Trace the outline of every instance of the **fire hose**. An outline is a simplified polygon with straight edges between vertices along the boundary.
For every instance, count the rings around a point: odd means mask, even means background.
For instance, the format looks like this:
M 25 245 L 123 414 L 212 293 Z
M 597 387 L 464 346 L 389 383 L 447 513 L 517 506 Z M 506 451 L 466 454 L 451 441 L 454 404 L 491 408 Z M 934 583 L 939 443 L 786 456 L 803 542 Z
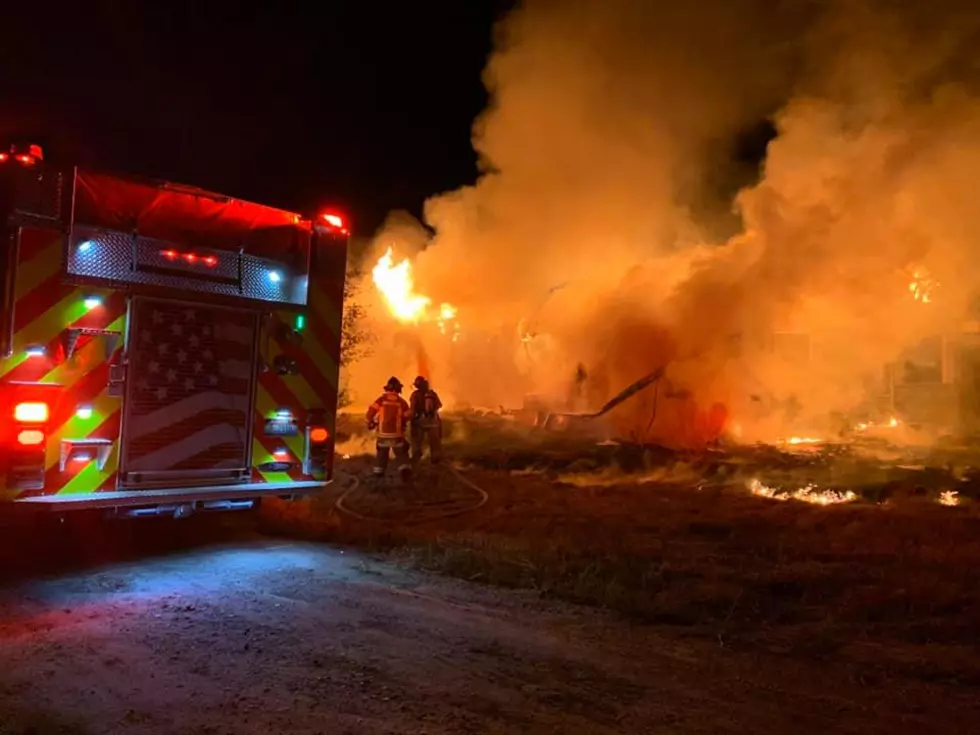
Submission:
M 415 519 L 397 518 L 380 518 L 359 513 L 348 506 L 347 502 L 360 488 L 360 478 L 355 475 L 347 474 L 353 481 L 352 485 L 336 499 L 334 506 L 339 513 L 364 522 L 379 523 L 397 523 L 401 525 L 423 523 L 455 517 L 478 510 L 486 504 L 489 498 L 488 493 L 450 464 L 447 468 L 460 483 L 474 492 L 475 496 L 474 500 L 467 505 L 420 518 Z M 446 501 L 434 501 L 429 503 L 422 503 L 421 508 L 434 507 Z

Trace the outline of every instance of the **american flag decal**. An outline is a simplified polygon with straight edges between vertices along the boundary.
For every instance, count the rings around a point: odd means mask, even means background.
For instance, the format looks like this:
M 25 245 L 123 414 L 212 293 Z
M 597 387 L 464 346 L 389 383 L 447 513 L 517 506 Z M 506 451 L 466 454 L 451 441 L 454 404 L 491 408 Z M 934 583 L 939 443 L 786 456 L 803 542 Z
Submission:
M 124 436 L 123 469 L 126 473 L 175 471 L 244 470 L 247 466 L 250 397 L 253 383 L 253 353 L 257 330 L 255 315 L 245 312 L 217 307 L 138 299 L 134 304 L 136 329 L 130 338 L 129 394 Z

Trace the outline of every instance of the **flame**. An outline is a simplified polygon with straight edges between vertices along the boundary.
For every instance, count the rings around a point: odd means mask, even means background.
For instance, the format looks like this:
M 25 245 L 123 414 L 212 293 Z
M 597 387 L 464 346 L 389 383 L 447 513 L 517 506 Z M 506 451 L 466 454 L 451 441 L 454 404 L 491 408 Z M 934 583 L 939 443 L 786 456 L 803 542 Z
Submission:
M 459 337 L 459 325 L 455 318 L 459 310 L 451 304 L 443 302 L 440 306 L 440 311 L 436 322 L 441 333 L 451 335 L 451 340 L 455 342 Z
M 885 423 L 877 423 L 873 421 L 863 422 L 855 424 L 854 429 L 858 432 L 863 432 L 874 429 L 883 428 L 896 428 L 901 425 L 901 421 L 895 417 L 890 417 Z
M 379 259 L 372 272 L 373 280 L 391 313 L 397 320 L 407 323 L 418 323 L 425 315 L 431 303 L 431 299 L 415 291 L 411 264 L 407 258 L 395 265 L 392 248 L 390 246 L 385 254 Z
M 940 285 L 936 280 L 931 277 L 925 269 L 921 268 L 914 268 L 911 274 L 912 279 L 907 288 L 915 300 L 927 305 L 932 302 L 932 294 Z
M 783 501 L 791 499 L 818 505 L 830 505 L 851 502 L 857 499 L 856 494 L 849 490 L 842 492 L 828 489 L 820 490 L 811 484 L 792 491 L 781 490 L 766 485 L 757 479 L 753 479 L 748 484 L 748 489 L 755 495 L 762 497 Z
M 814 444 L 823 442 L 823 439 L 812 437 L 803 437 L 793 436 L 779 443 L 785 443 L 791 445 Z
M 960 502 L 957 491 L 949 490 L 941 492 L 939 502 L 945 506 L 957 506 Z
M 433 314 L 433 303 L 431 298 L 416 291 L 411 263 L 407 258 L 395 264 L 393 250 L 390 246 L 379 259 L 372 271 L 373 281 L 392 315 L 400 322 L 416 324 L 425 321 L 435 321 L 441 333 L 449 336 L 454 343 L 459 337 L 460 329 L 457 319 L 458 308 L 452 304 L 444 302 L 440 304 L 438 312 Z

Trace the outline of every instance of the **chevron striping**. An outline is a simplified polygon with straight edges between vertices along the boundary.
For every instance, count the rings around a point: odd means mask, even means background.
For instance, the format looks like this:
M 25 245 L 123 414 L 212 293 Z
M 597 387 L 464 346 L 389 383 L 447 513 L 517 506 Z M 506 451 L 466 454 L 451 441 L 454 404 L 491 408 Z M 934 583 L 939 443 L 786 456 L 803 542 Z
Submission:
M 258 462 L 253 456 L 253 464 L 260 464 L 264 461 L 272 461 L 272 451 L 278 444 L 284 444 L 299 461 L 302 457 L 304 445 L 304 440 L 302 436 L 284 437 L 264 437 L 261 432 L 266 419 L 272 415 L 278 408 L 284 404 L 276 402 L 264 385 L 258 385 L 256 393 L 256 438 L 261 437 L 261 442 L 265 450 L 266 459 Z M 297 416 L 297 420 L 301 421 L 303 417 Z
M 323 289 L 316 279 L 311 279 L 308 291 L 308 302 L 312 311 L 330 328 L 334 336 L 339 338 L 342 324 L 342 304 L 336 303 L 336 299 L 329 296 L 327 291 Z

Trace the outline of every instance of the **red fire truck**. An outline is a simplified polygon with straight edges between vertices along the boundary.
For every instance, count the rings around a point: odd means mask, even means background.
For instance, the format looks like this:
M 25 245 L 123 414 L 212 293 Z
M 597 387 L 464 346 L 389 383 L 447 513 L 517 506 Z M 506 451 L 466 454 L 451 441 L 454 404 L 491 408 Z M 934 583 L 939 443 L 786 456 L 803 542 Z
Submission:
M 0 260 L 3 276 L 0 322 L 0 511 L 98 509 L 121 515 L 170 514 L 178 517 L 198 511 L 248 508 L 265 496 L 296 497 L 316 491 L 331 481 L 342 305 L 349 231 L 339 215 L 323 212 L 311 218 L 181 185 L 80 169 L 46 166 L 41 148 L 27 144 L 0 153 Z

